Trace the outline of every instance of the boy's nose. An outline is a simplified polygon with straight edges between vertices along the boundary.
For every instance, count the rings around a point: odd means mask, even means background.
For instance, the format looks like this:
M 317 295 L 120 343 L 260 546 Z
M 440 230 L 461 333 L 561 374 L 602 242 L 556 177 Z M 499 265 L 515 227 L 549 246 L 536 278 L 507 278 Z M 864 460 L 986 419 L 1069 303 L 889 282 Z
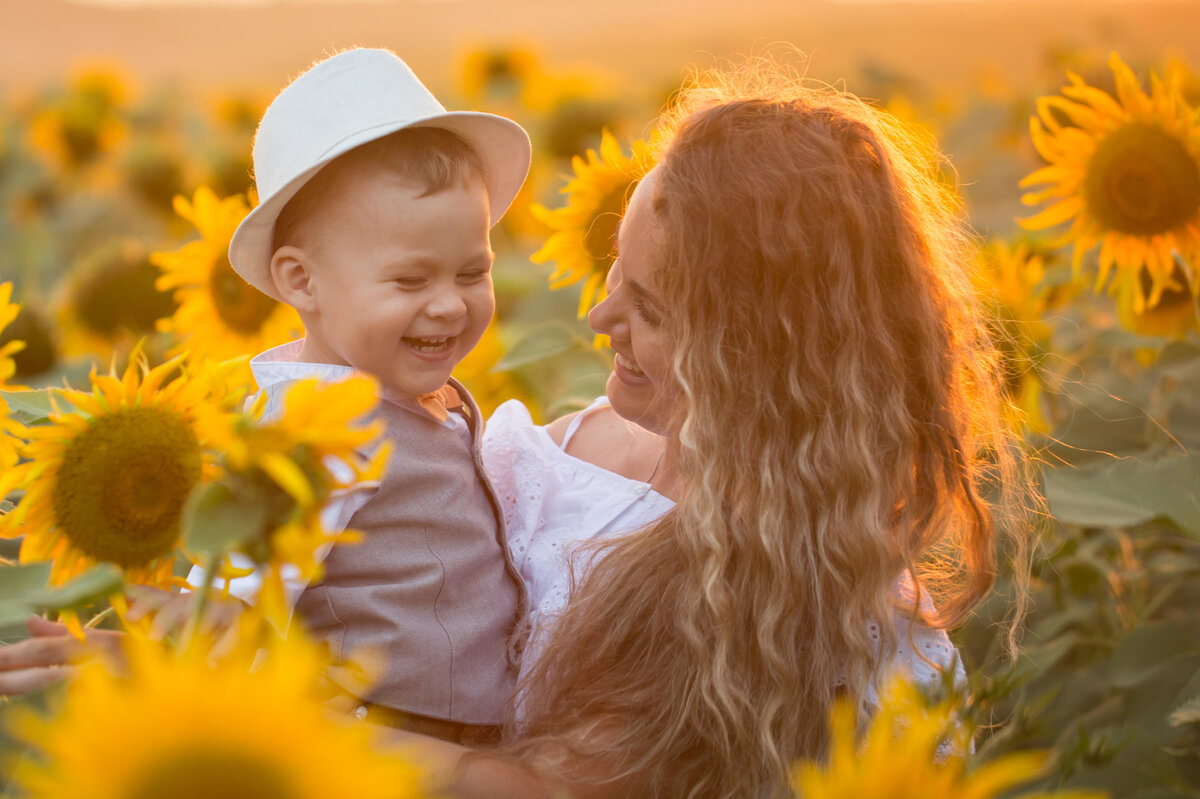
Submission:
M 439 292 L 433 297 L 426 307 L 426 312 L 430 317 L 452 319 L 463 315 L 467 308 L 464 298 L 455 290 L 448 289 Z

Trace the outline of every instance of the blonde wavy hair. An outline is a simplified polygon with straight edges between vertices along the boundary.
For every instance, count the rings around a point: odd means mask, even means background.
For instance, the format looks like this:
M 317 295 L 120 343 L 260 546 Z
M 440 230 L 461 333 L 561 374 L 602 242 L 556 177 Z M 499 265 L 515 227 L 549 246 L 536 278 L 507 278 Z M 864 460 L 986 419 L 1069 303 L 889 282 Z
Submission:
M 601 546 L 523 687 L 524 738 L 513 750 L 525 762 L 570 784 L 628 796 L 731 797 L 788 795 L 788 771 L 799 758 L 820 758 L 826 749 L 828 709 L 842 691 L 861 698 L 896 648 L 896 613 L 942 628 L 960 621 L 991 587 L 996 570 L 993 510 L 982 498 L 986 486 L 1008 488 L 1018 512 L 1027 499 L 1003 403 L 996 354 L 969 288 L 970 243 L 955 199 L 939 177 L 939 155 L 887 114 L 842 91 L 812 87 L 776 62 L 758 60 L 737 71 L 704 75 L 665 115 L 653 210 L 665 236 L 655 283 L 668 313 L 663 323 L 679 388 L 677 427 L 684 487 L 674 510 L 643 530 Z

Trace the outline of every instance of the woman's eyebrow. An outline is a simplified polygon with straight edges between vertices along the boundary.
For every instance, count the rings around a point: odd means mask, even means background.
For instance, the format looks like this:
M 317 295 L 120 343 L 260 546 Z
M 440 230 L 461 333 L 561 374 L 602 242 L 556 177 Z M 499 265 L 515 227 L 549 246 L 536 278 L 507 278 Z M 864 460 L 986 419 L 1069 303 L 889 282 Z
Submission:
M 639 283 L 633 280 L 628 280 L 629 285 L 634 294 L 651 305 L 657 308 L 658 306 L 657 300 L 651 292 Z

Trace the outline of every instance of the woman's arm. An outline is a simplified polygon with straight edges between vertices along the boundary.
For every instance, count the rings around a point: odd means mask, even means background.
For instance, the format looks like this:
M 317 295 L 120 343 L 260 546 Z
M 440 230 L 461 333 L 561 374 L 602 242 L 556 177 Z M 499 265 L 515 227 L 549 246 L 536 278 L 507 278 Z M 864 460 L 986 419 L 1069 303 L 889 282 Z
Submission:
M 394 731 L 389 734 L 389 739 L 410 749 L 427 769 L 431 779 L 430 789 L 458 799 L 622 799 L 636 793 L 629 781 L 574 780 L 551 782 L 532 770 L 485 751 L 477 750 L 407 731 Z
M 445 795 L 462 799 L 549 799 L 557 795 L 533 773 L 498 757 L 449 742 L 411 732 L 396 730 L 387 735 L 390 740 L 410 750 L 430 777 L 429 789 Z

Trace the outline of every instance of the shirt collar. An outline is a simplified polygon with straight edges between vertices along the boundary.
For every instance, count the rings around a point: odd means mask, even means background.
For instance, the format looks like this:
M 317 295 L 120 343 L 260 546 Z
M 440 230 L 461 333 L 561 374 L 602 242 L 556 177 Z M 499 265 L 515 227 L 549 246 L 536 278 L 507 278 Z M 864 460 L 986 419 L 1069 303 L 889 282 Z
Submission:
M 316 378 L 324 382 L 337 382 L 359 373 L 354 367 L 346 365 L 307 362 L 298 359 L 305 339 L 299 339 L 270 349 L 255 356 L 249 363 L 253 376 L 260 390 L 270 393 L 272 389 L 283 383 L 310 378 Z M 380 398 L 427 416 L 445 424 L 447 419 L 422 407 L 417 398 L 392 396 L 385 388 Z M 455 382 L 452 380 L 435 393 L 446 392 L 446 406 L 466 410 Z
M 252 358 L 249 364 L 254 378 L 260 389 L 266 390 L 281 383 L 315 377 L 323 381 L 334 382 L 342 380 L 356 373 L 353 367 L 346 365 L 304 362 L 298 359 L 305 339 L 299 339 L 267 350 Z

